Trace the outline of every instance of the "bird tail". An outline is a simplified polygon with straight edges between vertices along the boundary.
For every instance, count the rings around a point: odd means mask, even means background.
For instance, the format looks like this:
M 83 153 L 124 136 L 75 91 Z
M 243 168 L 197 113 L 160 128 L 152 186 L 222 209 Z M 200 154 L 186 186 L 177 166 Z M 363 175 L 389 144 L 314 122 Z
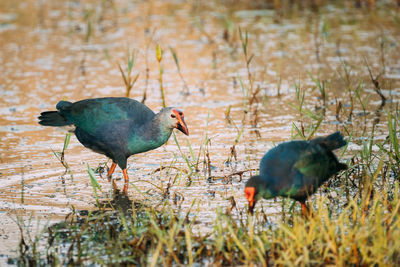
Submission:
M 62 116 L 56 111 L 45 111 L 47 112 L 42 112 L 38 118 L 39 120 L 39 124 L 46 126 L 62 126 L 71 125 L 71 123 L 69 122 Z
M 334 150 L 342 147 L 346 145 L 347 142 L 344 139 L 342 134 L 338 131 L 328 136 L 324 137 L 317 138 L 310 141 L 324 146 L 329 150 Z
M 70 122 L 57 111 L 44 111 L 46 112 L 42 112 L 38 118 L 39 120 L 39 124 L 46 126 L 56 126 L 60 127 L 63 126 L 72 125 L 72 123 Z M 72 104 L 71 102 L 65 101 L 60 101 L 56 106 L 57 110 L 62 111 L 64 111 L 68 109 Z

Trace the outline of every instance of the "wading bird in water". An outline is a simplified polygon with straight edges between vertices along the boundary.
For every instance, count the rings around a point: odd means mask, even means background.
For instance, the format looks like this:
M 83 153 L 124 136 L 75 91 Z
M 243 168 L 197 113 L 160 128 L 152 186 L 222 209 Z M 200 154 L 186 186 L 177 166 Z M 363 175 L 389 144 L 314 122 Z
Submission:
M 174 128 L 178 129 L 186 135 L 190 135 L 185 122 L 183 112 L 178 109 L 171 107 L 163 108 L 160 112 L 156 114 L 145 105 L 133 99 L 120 97 L 107 97 L 101 98 L 87 99 L 72 103 L 67 101 L 60 101 L 56 106 L 57 111 L 50 111 L 42 112 L 39 118 L 39 124 L 46 126 L 74 126 L 74 132 L 81 144 L 97 153 L 103 154 L 110 158 L 113 162 L 108 172 L 108 177 L 109 181 L 117 165 L 122 169 L 125 182 L 124 187 L 124 193 L 127 194 L 129 178 L 127 172 L 127 159 L 132 155 L 148 151 L 159 147 L 167 142 Z M 113 180 L 113 186 L 116 190 L 116 185 Z

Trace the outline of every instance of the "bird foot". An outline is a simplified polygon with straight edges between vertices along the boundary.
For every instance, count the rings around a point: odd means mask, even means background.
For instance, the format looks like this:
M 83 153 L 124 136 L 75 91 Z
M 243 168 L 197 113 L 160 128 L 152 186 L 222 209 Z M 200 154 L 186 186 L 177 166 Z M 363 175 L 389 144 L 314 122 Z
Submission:
M 121 195 L 121 191 L 118 189 L 113 189 L 113 191 L 112 192 L 114 197 Z
M 110 176 L 108 176 L 108 181 L 111 182 L 112 182 L 113 191 L 119 191 L 119 190 L 116 184 L 115 179 L 111 179 L 113 178 Z
M 128 195 L 128 183 L 125 183 L 124 186 L 123 193 L 126 195 Z

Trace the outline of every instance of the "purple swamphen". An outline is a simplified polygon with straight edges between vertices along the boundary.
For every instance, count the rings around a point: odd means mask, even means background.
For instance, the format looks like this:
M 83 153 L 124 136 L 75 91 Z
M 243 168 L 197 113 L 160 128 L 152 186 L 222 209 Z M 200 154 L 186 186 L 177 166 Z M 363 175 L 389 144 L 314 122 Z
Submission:
M 175 127 L 188 136 L 189 132 L 185 122 L 183 112 L 175 108 L 171 107 L 163 108 L 160 112 L 156 114 L 144 104 L 132 99 L 121 97 L 108 97 L 104 98 L 85 99 L 74 103 L 66 101 L 60 101 L 56 107 L 57 111 L 50 111 L 42 112 L 39 118 L 39 124 L 46 126 L 66 126 L 71 125 L 75 126 L 74 132 L 79 141 L 86 147 L 98 153 L 105 155 L 113 161 L 108 173 L 109 181 L 117 164 L 123 171 L 125 183 L 124 188 L 124 193 L 127 194 L 129 179 L 127 173 L 127 160 L 129 156 L 154 149 L 166 143 Z M 115 181 L 112 186 L 116 189 Z
M 259 175 L 251 177 L 247 182 L 245 186 L 245 195 L 249 203 L 249 211 L 252 215 L 257 200 L 263 198 L 268 199 L 278 196 L 289 197 L 300 202 L 302 206 L 302 211 L 303 215 L 308 214 L 308 209 L 305 203 L 306 199 L 317 190 L 322 183 L 338 172 L 347 168 L 347 165 L 340 163 L 332 151 L 344 146 L 346 142 L 340 132 L 336 132 L 328 136 L 316 138 L 309 141 L 292 141 L 283 143 L 268 151 L 263 157 L 260 163 Z

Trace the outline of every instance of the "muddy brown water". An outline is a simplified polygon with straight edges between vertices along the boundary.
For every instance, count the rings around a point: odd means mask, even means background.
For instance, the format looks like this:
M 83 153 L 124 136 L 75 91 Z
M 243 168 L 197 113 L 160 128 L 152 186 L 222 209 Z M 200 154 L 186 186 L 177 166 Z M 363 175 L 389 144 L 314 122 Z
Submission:
M 213 176 L 225 176 L 238 171 L 258 168 L 258 161 L 266 151 L 279 142 L 290 140 L 293 122 L 298 126 L 301 119 L 307 127 L 312 121 L 299 113 L 292 105 L 297 105 L 294 83 L 306 91 L 305 106 L 314 112 L 322 106 L 322 100 L 310 75 L 326 80 L 327 90 L 326 115 L 316 135 L 324 135 L 338 129 L 347 134 L 353 130 L 355 137 L 342 161 L 356 153 L 364 128 L 368 136 L 372 123 L 378 117 L 382 118 L 376 126 L 376 136 L 381 139 L 388 135 L 385 113 L 376 112 L 381 102 L 370 80 L 364 58 L 368 61 L 374 76 L 384 69 L 384 73 L 380 76 L 382 91 L 388 100 L 383 110 L 395 109 L 399 100 L 400 86 L 400 30 L 396 10 L 385 6 L 370 12 L 347 5 L 340 7 L 327 5 L 318 13 L 294 9 L 293 14 L 280 17 L 274 10 L 247 4 L 234 4 L 228 1 L 171 1 L 103 1 L 101 5 L 96 1 L 24 1 L 2 0 L 0 4 L 0 169 L 0 255 L 13 255 L 18 244 L 19 232 L 15 221 L 18 214 L 33 231 L 45 224 L 60 220 L 74 209 L 93 209 L 96 205 L 94 195 L 87 172 L 86 163 L 94 168 L 107 159 L 84 148 L 73 135 L 65 157 L 74 176 L 64 175 L 64 168 L 52 152 L 62 150 L 65 133 L 50 127 L 43 127 L 37 124 L 37 117 L 42 111 L 53 110 L 58 101 L 64 99 L 72 101 L 93 97 L 124 96 L 125 89 L 117 63 L 126 68 L 127 50 L 136 49 L 136 61 L 132 75 L 140 74 L 130 96 L 140 101 L 145 90 L 147 95 L 146 104 L 157 112 L 161 107 L 158 63 L 156 57 L 156 44 L 160 44 L 163 50 L 162 66 L 167 105 L 182 108 L 190 131 L 189 138 L 177 131 L 176 135 L 185 156 L 191 156 L 186 143 L 190 142 L 196 158 L 207 134 L 210 139 L 209 153 Z M 154 172 L 158 167 L 172 165 L 189 170 L 172 137 L 167 144 L 153 151 L 133 156 L 129 160 L 130 191 L 129 197 L 155 206 L 169 200 L 172 206 L 187 211 L 195 199 L 200 231 L 210 231 L 218 207 L 225 209 L 230 206 L 230 196 L 234 197 L 240 210 L 247 204 L 242 193 L 244 182 L 251 172 L 244 173 L 242 182 L 238 175 L 228 182 L 222 180 L 208 181 L 203 152 L 200 158 L 199 173 L 192 176 L 192 182 L 188 187 L 188 177 L 182 172 L 170 188 L 169 197 L 165 198 L 157 187 L 166 188 L 169 181 L 174 179 L 177 171 Z M 248 75 L 238 32 L 238 27 L 249 32 L 249 56 L 254 54 L 250 67 L 254 89 L 260 88 L 256 103 L 252 105 L 243 124 L 244 96 L 241 86 L 249 87 Z M 355 98 L 352 122 L 347 121 L 351 103 L 344 76 L 343 63 L 349 70 L 348 84 L 353 91 L 362 79 L 360 94 L 363 100 L 368 99 L 366 116 L 360 104 Z M 225 117 L 229 105 L 231 118 L 240 129 L 244 124 L 244 131 L 236 147 L 237 159 L 226 163 L 238 131 Z M 279 213 L 280 201 L 262 201 L 263 209 L 270 213 Z M 100 198 L 107 198 L 111 187 L 105 178 L 97 177 L 103 191 Z M 170 48 L 174 49 L 178 56 L 183 82 L 177 70 Z M 338 122 L 336 115 L 337 102 L 342 104 Z M 257 124 L 251 123 L 257 106 Z M 117 168 L 116 177 L 122 178 L 121 171 Z M 178 202 L 174 205 L 174 196 L 178 196 Z

